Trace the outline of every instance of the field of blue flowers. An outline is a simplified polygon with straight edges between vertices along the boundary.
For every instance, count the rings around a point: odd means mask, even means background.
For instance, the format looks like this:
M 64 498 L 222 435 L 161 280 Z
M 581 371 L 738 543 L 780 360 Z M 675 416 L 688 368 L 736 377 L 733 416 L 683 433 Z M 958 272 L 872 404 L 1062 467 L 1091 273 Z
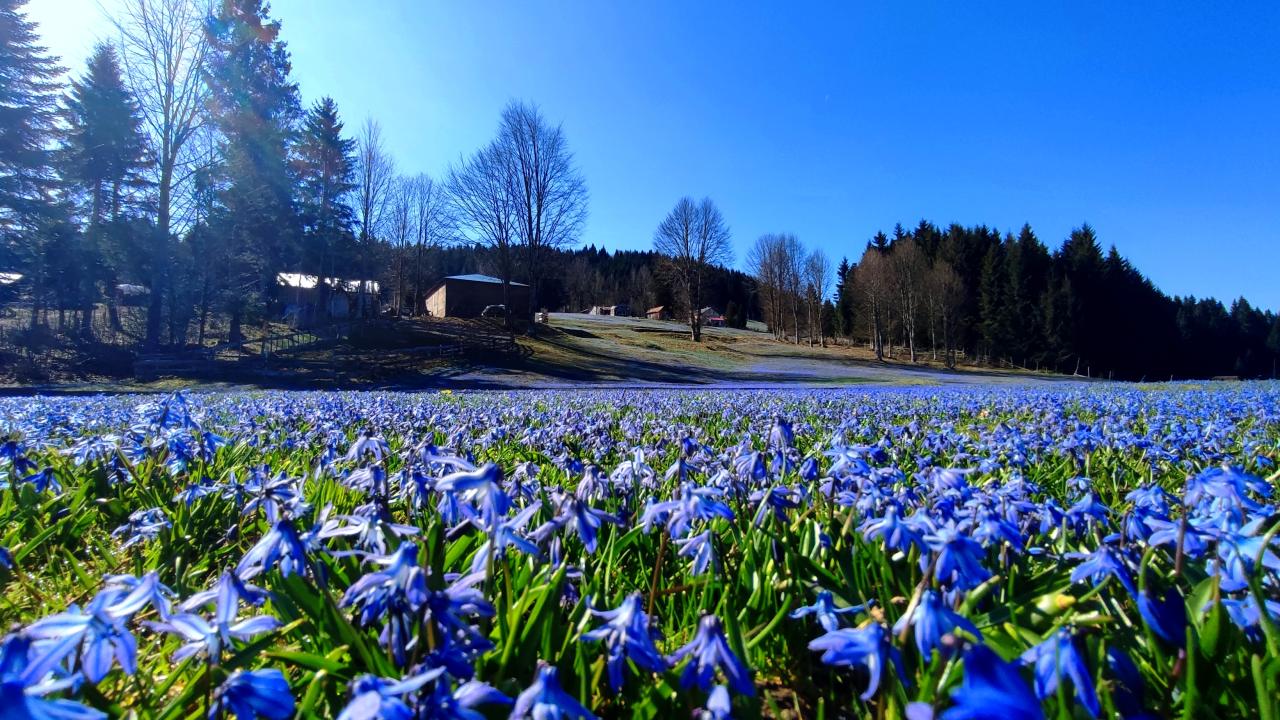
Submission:
M 0 718 L 591 718 L 893 718 L 1280 717 L 1280 566 L 1275 461 L 1280 455 L 1280 384 L 1177 386 L 1059 386 L 1047 388 L 742 391 L 574 391 L 415 394 L 263 392 L 0 399 Z

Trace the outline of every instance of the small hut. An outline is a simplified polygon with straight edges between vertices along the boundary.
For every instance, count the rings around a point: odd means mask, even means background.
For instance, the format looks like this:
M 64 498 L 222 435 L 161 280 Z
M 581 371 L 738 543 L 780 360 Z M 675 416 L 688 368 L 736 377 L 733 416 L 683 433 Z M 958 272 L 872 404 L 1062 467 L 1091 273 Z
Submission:
M 653 320 L 672 320 L 672 314 L 668 306 L 657 306 L 648 309 L 646 312 L 646 318 Z

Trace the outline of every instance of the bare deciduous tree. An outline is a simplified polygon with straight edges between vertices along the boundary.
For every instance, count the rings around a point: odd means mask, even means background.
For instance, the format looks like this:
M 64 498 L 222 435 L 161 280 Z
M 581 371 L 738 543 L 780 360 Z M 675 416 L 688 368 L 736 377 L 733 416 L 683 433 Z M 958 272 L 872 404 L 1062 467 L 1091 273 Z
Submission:
M 713 264 L 721 265 L 730 261 L 732 256 L 730 233 L 721 213 L 709 197 L 697 202 L 688 197 L 680 199 L 655 232 L 653 249 L 666 257 L 666 268 L 686 310 L 692 340 L 700 342 L 703 320 L 701 313 L 706 269 Z
M 831 289 L 832 277 L 832 269 L 829 259 L 820 249 L 816 249 L 809 254 L 805 264 L 809 313 L 808 312 L 810 346 L 814 346 L 814 334 L 816 329 L 820 344 L 825 347 L 825 337 L 822 332 L 824 303 Z
M 783 233 L 780 237 L 779 256 L 783 294 L 782 296 L 790 311 L 795 344 L 800 345 L 800 306 L 803 301 L 805 252 L 802 245 L 796 236 Z
M 386 207 L 383 224 L 385 240 L 390 244 L 392 253 L 392 263 L 391 272 L 394 290 L 391 305 L 397 316 L 401 309 L 405 292 L 406 275 L 408 256 L 415 240 L 413 182 L 411 178 L 400 176 L 394 178 L 388 187 Z
M 868 325 L 869 344 L 877 359 L 883 361 L 886 311 L 892 295 L 892 279 L 887 254 L 874 248 L 869 248 L 858 265 L 855 274 L 855 283 L 861 298 L 861 306 Z
M 784 234 L 767 234 L 758 238 L 748 257 L 748 266 L 756 279 L 766 320 L 776 339 L 786 340 L 788 315 L 798 345 L 800 331 L 799 310 L 805 283 L 805 257 L 802 245 L 794 235 Z
M 506 158 L 506 154 L 498 142 L 494 141 L 449 171 L 447 189 L 463 239 L 491 250 L 502 282 L 504 303 L 509 307 L 510 284 L 514 270 L 514 246 L 518 237 L 518 221 Z M 510 328 L 510 312 L 506 321 Z
M 503 112 L 498 142 L 508 173 L 516 220 L 516 235 L 524 253 L 525 270 L 530 286 L 529 313 L 536 312 L 546 250 L 563 247 L 576 242 L 587 215 L 587 192 L 585 183 L 575 166 L 561 126 L 551 126 L 535 105 L 513 101 Z M 535 332 L 537 323 L 529 323 L 530 333 Z
M 167 281 L 170 237 L 173 230 L 177 190 L 198 168 L 198 162 L 186 160 L 187 143 L 206 125 L 207 86 L 202 77 L 208 46 L 203 22 L 209 10 L 197 0 L 127 0 L 113 19 L 120 37 L 120 56 L 141 117 L 150 137 L 149 148 L 156 195 L 157 247 L 153 249 L 152 284 L 149 300 L 146 338 L 149 346 L 159 342 L 164 285 Z
M 960 307 L 964 299 L 964 290 L 963 281 L 951 265 L 940 259 L 935 261 L 925 277 L 924 288 L 929 301 L 931 324 L 935 324 L 941 332 L 944 355 L 944 364 L 949 368 L 954 368 L 956 364 L 955 343 Z M 937 338 L 932 339 L 935 359 Z
M 357 211 L 360 228 L 359 239 L 362 249 L 367 250 L 369 244 L 377 235 L 382 226 L 383 216 L 389 204 L 392 185 L 395 180 L 394 160 L 385 149 L 379 124 L 371 118 L 367 118 L 359 133 L 356 163 L 357 169 Z
M 444 187 L 424 172 L 414 177 L 412 181 L 412 205 L 414 232 L 413 292 L 414 314 L 418 316 L 423 310 L 425 298 L 424 294 L 429 276 L 427 265 L 427 256 L 429 252 L 451 241 L 454 235 L 455 221 Z
M 903 340 L 908 349 L 911 362 L 916 362 L 916 352 L 915 343 L 924 279 L 928 269 L 928 260 L 914 239 L 906 238 L 894 243 L 889 258 L 893 289 L 897 302 L 897 309 L 903 335 Z

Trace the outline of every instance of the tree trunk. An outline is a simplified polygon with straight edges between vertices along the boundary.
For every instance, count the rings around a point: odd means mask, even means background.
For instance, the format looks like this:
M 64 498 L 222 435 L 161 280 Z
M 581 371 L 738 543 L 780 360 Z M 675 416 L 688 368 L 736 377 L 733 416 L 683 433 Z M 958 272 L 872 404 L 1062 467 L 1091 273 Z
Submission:
M 242 311 L 238 306 L 232 309 L 229 326 L 229 343 L 234 344 L 241 342 L 243 338 L 241 322 L 242 322 Z
M 163 306 L 164 286 L 167 275 L 169 234 L 170 230 L 170 203 L 172 179 L 174 167 L 166 152 L 162 152 L 163 161 L 158 186 L 158 206 L 156 236 L 156 245 L 153 256 L 152 280 L 149 297 L 146 331 L 146 343 L 150 348 L 159 344 Z

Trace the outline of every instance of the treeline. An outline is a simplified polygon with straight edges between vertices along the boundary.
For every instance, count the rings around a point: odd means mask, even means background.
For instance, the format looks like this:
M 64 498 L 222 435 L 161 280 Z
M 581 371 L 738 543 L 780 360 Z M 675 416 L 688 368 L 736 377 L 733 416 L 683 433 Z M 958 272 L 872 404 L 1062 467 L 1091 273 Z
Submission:
M 910 231 L 898 225 L 889 236 L 878 232 L 855 263 L 840 262 L 830 332 L 851 341 L 865 343 L 880 356 L 902 354 L 914 359 L 923 351 L 954 364 L 958 355 L 983 363 L 1128 379 L 1159 379 L 1214 376 L 1273 377 L 1280 357 L 1280 320 L 1274 312 L 1256 309 L 1241 297 L 1228 307 L 1217 300 L 1166 296 L 1112 247 L 1105 254 L 1093 229 L 1084 224 L 1052 252 L 1027 225 L 1016 235 L 1002 234 L 985 226 L 940 228 L 924 221 Z
M 58 329 L 77 328 L 80 338 L 93 341 L 95 308 L 106 306 L 116 330 L 123 296 L 145 307 L 144 344 L 203 342 L 212 316 L 224 321 L 229 339 L 239 338 L 243 324 L 273 318 L 280 309 L 280 272 L 346 281 L 317 283 L 321 313 L 329 313 L 329 296 L 356 286 L 362 294 L 372 289 L 396 312 L 422 313 L 424 292 L 440 275 L 445 249 L 461 245 L 505 281 L 519 279 L 532 285 L 531 310 L 559 301 L 538 296 L 560 249 L 578 244 L 588 197 L 562 130 L 531 104 L 513 101 L 500 115 L 494 139 L 440 177 L 399 172 L 374 120 L 366 120 L 355 133 L 348 130 L 336 103 L 326 96 L 304 109 L 278 21 L 268 16 L 264 0 L 222 0 L 209 7 L 196 0 L 126 0 L 116 8 L 117 42 L 99 44 L 84 69 L 63 86 L 63 70 L 39 43 L 38 28 L 25 17 L 22 0 L 0 0 L 0 74 L 5 80 L 0 158 L 0 300 L 27 303 L 30 329 L 48 325 L 55 310 Z

